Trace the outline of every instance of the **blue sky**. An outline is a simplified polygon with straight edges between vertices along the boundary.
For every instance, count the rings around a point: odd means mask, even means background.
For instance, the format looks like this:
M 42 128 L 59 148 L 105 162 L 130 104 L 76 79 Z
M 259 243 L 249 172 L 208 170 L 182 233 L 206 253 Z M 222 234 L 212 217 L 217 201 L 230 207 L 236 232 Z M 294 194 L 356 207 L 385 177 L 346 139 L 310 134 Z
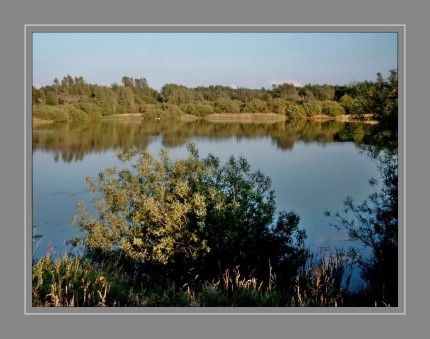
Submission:
M 51 84 L 55 78 L 61 79 L 69 74 L 73 77 L 81 76 L 89 83 L 108 85 L 121 82 L 121 77 L 146 78 L 151 87 L 158 90 L 167 83 L 181 84 L 190 87 L 214 85 L 218 84 L 236 87 L 259 88 L 271 88 L 272 84 L 293 83 L 298 86 L 309 84 L 349 84 L 354 81 L 375 80 L 377 71 L 387 76 L 390 69 L 397 68 L 397 33 L 392 33 L 33 33 L 33 83 L 36 87 Z

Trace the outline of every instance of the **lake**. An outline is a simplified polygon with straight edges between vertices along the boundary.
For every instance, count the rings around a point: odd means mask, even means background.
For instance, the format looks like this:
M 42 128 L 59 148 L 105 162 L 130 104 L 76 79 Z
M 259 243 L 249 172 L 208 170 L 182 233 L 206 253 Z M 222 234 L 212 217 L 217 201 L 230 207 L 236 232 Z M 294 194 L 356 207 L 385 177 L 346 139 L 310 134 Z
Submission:
M 314 252 L 327 251 L 347 246 L 346 235 L 329 226 L 329 219 L 324 216 L 324 211 L 342 209 L 344 198 L 351 196 L 358 201 L 364 200 L 371 190 L 367 180 L 379 177 L 375 162 L 361 151 L 360 144 L 367 127 L 363 124 L 351 124 L 334 121 L 321 122 L 317 121 L 296 120 L 271 123 L 210 122 L 206 121 L 148 120 L 133 119 L 129 120 L 106 120 L 99 122 L 68 124 L 38 124 L 33 127 L 32 143 L 33 147 L 33 224 L 35 233 L 42 237 L 33 243 L 33 258 L 44 256 L 51 240 L 56 254 L 61 255 L 65 250 L 65 242 L 80 234 L 71 224 L 72 218 L 76 213 L 76 204 L 82 200 L 89 208 L 92 201 L 84 179 L 88 176 L 93 177 L 107 167 L 122 166 L 115 156 L 118 150 L 126 150 L 134 146 L 147 149 L 156 155 L 161 148 L 167 149 L 173 159 L 187 156 L 186 145 L 190 142 L 196 143 L 202 158 L 211 153 L 219 157 L 223 164 L 230 155 L 244 155 L 254 170 L 260 169 L 272 179 L 272 188 L 276 191 L 277 210 L 295 211 L 301 218 L 300 227 L 306 229 L 308 236 L 307 243 Z

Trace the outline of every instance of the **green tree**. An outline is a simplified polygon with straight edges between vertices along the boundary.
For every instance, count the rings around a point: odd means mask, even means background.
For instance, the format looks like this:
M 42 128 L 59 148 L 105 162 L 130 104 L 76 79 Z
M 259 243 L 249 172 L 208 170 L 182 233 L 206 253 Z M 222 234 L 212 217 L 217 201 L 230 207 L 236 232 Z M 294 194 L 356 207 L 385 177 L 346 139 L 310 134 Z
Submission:
M 269 99 L 268 102 L 269 110 L 274 113 L 282 114 L 286 114 L 287 107 L 293 103 L 284 100 L 280 98 L 272 98 L 274 99 Z
M 47 105 L 54 106 L 58 105 L 58 96 L 54 94 L 56 93 L 49 92 L 46 97 L 46 99 L 45 101 Z
M 269 109 L 267 104 L 265 101 L 258 99 L 252 99 L 243 106 L 242 110 L 243 112 L 256 113 L 263 113 L 268 112 Z
M 322 114 L 324 114 L 330 116 L 337 116 L 341 115 L 345 113 L 343 106 L 336 102 L 332 101 L 323 101 L 321 107 L 322 105 Z
M 304 89 L 309 91 L 305 96 L 309 96 L 309 92 L 311 92 L 312 93 L 314 98 L 320 101 L 333 100 L 334 100 L 335 94 L 335 88 L 332 86 L 326 84 L 322 85 L 311 85 L 309 84 L 304 86 Z
M 92 102 L 96 104 L 100 109 L 102 115 L 111 115 L 116 113 L 117 109 L 117 97 L 114 91 L 110 88 L 106 86 L 92 85 L 91 88 L 91 92 L 90 97 Z
M 58 94 L 60 90 L 60 83 L 58 79 L 56 77 L 53 82 L 53 86 L 56 94 Z
M 92 217 L 81 205 L 81 213 L 74 219 L 86 233 L 83 240 L 87 248 L 87 255 L 96 260 L 107 258 L 118 261 L 129 274 L 149 275 L 153 280 L 157 277 L 169 277 L 177 281 L 191 270 L 204 280 L 217 278 L 225 269 L 232 269 L 239 266 L 242 274 L 252 274 L 266 280 L 269 275 L 269 262 L 275 267 L 288 267 L 284 264 L 289 262 L 289 272 L 279 272 L 282 276 L 294 272 L 303 261 L 290 259 L 306 255 L 304 244 L 305 233 L 298 228 L 298 216 L 282 214 L 274 225 L 275 201 L 270 179 L 259 171 L 252 172 L 246 159 L 231 157 L 225 165 L 221 166 L 218 158 L 211 155 L 201 160 L 194 145 L 189 145 L 189 158 L 172 161 L 166 151 L 160 151 L 159 159 L 155 159 L 149 152 L 135 149 L 119 154 L 119 158 L 130 165 L 120 170 L 113 168 L 101 172 L 97 178 L 87 180 L 94 198 L 97 217 Z
M 321 105 L 317 102 L 312 102 L 310 103 L 305 103 L 302 107 L 303 110 L 305 114 L 304 115 L 308 117 L 314 117 L 314 116 L 322 114 L 322 109 Z
M 234 100 L 223 98 L 220 99 L 214 102 L 214 112 L 217 113 L 239 113 L 241 110 L 241 102 L 237 100 Z
M 180 85 L 172 84 L 166 84 L 161 91 L 161 95 L 164 102 L 177 105 L 186 104 L 192 103 L 194 98 L 193 91 L 184 86 Z
M 339 101 L 340 105 L 343 107 L 346 114 L 354 114 L 356 105 L 355 101 L 352 97 L 347 94 L 346 94 L 342 96 Z
M 290 101 L 299 101 L 300 97 L 298 89 L 292 84 L 286 83 L 278 85 L 274 84 L 272 86 L 272 94 L 274 98 L 279 98 Z
M 301 98 L 301 102 L 304 103 L 310 103 L 316 100 L 316 99 L 313 92 L 309 89 L 309 86 L 305 86 L 305 87 L 299 89 L 299 95 Z
M 118 86 L 117 91 L 116 89 L 117 99 L 117 103 L 116 112 L 119 113 L 128 113 L 135 112 L 138 110 L 137 109 L 134 103 L 134 98 L 132 90 L 130 87 L 126 87 Z
M 33 105 L 38 104 L 44 104 L 46 99 L 46 97 L 45 93 L 42 89 L 38 89 L 33 86 L 32 89 L 32 101 Z
M 391 70 L 389 78 L 385 80 L 379 72 L 377 75 L 377 83 L 367 81 L 358 83 L 353 86 L 353 92 L 352 94 L 357 104 L 357 111 L 362 114 L 370 114 L 374 120 L 377 120 L 380 124 L 382 129 L 395 130 L 397 129 L 398 121 L 398 77 L 397 70 Z
M 347 231 L 350 241 L 359 243 L 365 248 L 361 250 L 354 247 L 350 247 L 349 256 L 360 266 L 362 278 L 369 283 L 369 289 L 377 302 L 396 307 L 398 303 L 398 158 L 397 153 L 386 152 L 378 158 L 378 166 L 382 180 L 382 189 L 377 186 L 378 182 L 374 179 L 369 180 L 370 185 L 376 188 L 375 192 L 359 205 L 350 196 L 345 200 L 343 213 L 338 211 L 333 215 L 334 221 L 330 224 L 341 230 Z M 331 212 L 325 212 L 327 216 L 331 216 Z
M 61 82 L 61 89 L 62 93 L 67 94 L 73 94 L 73 90 L 74 82 L 73 78 L 69 75 L 68 75 L 64 77 Z
M 292 118 L 296 118 L 300 117 L 305 116 L 305 113 L 302 105 L 299 105 L 295 103 L 289 103 L 286 108 L 286 115 Z

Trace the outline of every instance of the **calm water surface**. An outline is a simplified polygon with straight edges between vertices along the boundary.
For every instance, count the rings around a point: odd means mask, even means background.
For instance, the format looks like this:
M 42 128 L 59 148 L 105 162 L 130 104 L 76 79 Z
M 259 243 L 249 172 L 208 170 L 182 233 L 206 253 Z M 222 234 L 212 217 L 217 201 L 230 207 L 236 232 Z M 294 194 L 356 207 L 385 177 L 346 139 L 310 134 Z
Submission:
M 187 122 L 175 121 L 106 121 L 95 123 L 41 125 L 33 127 L 33 222 L 35 233 L 43 236 L 32 245 L 34 258 L 44 255 L 51 240 L 57 254 L 63 253 L 65 241 L 79 235 L 79 231 L 71 225 L 72 216 L 76 214 L 76 205 L 80 200 L 91 206 L 91 198 L 84 179 L 88 176 L 94 176 L 107 167 L 122 166 L 116 157 L 117 150 L 126 150 L 134 145 L 149 150 L 155 154 L 162 148 L 169 150 L 173 159 L 186 156 L 186 143 L 195 142 L 202 158 L 211 152 L 225 162 L 230 155 L 245 155 L 254 170 L 259 169 L 272 178 L 272 186 L 275 191 L 278 210 L 293 210 L 301 216 L 301 227 L 306 229 L 308 236 L 307 243 L 316 251 L 347 247 L 346 236 L 328 225 L 329 221 L 324 215 L 324 211 L 341 209 L 343 200 L 349 195 L 358 201 L 363 200 L 371 191 L 367 181 L 372 177 L 378 177 L 376 165 L 368 156 L 360 151 L 359 143 L 366 129 L 365 125 L 349 125 L 338 122 L 297 121 L 276 123 L 211 123 L 204 121 Z

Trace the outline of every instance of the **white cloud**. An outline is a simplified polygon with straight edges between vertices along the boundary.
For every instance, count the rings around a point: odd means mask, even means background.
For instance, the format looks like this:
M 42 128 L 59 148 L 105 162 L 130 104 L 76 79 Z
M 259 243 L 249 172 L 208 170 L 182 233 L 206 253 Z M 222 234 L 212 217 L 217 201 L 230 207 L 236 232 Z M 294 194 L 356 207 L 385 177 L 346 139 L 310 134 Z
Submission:
M 279 85 L 286 83 L 292 84 L 296 87 L 300 87 L 304 86 L 298 81 L 290 78 L 285 78 L 287 79 L 274 79 L 270 80 L 270 86 L 274 84 Z

